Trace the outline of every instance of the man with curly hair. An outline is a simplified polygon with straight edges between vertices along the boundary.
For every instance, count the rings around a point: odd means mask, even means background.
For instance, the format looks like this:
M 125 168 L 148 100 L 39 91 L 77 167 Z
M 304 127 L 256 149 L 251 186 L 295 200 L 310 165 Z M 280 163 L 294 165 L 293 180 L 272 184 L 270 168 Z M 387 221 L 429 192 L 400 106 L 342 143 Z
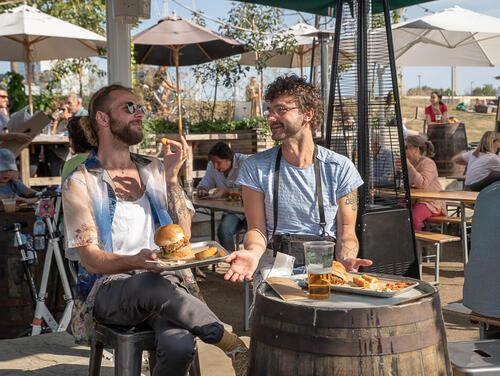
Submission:
M 350 271 L 357 270 L 359 266 L 370 266 L 372 261 L 357 258 L 359 246 L 355 231 L 357 212 L 357 189 L 363 182 L 353 163 L 347 158 L 314 143 L 313 133 L 323 122 L 323 107 L 319 90 L 304 79 L 295 75 L 286 75 L 279 77 L 267 87 L 265 98 L 269 105 L 266 116 L 272 133 L 273 140 L 278 141 L 281 145 L 249 157 L 242 166 L 237 182 L 243 186 L 242 192 L 248 228 L 244 241 L 244 249 L 233 253 L 226 260 L 232 263 L 224 278 L 234 281 L 241 281 L 255 277 L 255 284 L 261 277 L 259 273 L 253 276 L 257 267 L 272 263 L 274 254 L 278 251 L 289 253 L 282 245 L 285 237 L 302 235 L 323 236 L 336 240 L 336 258 Z M 296 252 L 296 265 L 303 264 L 303 249 Z M 324 221 L 320 220 L 320 211 L 324 214 Z

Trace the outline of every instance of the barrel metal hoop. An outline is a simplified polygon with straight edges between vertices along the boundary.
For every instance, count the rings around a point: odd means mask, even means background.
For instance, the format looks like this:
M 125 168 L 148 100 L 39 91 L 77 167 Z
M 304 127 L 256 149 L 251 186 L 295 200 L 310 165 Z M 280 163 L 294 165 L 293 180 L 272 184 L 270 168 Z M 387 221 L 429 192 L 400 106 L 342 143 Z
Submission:
M 366 308 L 356 308 L 343 310 L 339 309 L 334 311 L 320 308 L 301 305 L 292 305 L 283 301 L 274 300 L 257 293 L 256 300 L 255 311 L 263 314 L 267 317 L 278 320 L 282 320 L 286 317 L 286 321 L 298 325 L 302 325 L 313 326 L 321 328 L 361 328 L 386 327 L 402 325 L 425 321 L 435 317 L 436 311 L 440 313 L 440 305 L 437 293 L 423 299 L 418 302 L 418 310 L 414 304 L 394 306 Z
M 321 336 L 308 336 L 303 334 L 286 332 L 280 331 L 275 328 L 270 328 L 260 324 L 260 320 L 254 320 L 252 327 L 252 338 L 254 341 L 261 342 L 272 347 L 277 347 L 290 350 L 301 353 L 308 353 L 335 356 L 341 356 L 362 357 L 397 354 L 420 350 L 438 344 L 440 340 L 439 331 L 431 328 L 410 334 L 377 338 L 375 337 L 363 339 L 350 338 L 340 338 Z

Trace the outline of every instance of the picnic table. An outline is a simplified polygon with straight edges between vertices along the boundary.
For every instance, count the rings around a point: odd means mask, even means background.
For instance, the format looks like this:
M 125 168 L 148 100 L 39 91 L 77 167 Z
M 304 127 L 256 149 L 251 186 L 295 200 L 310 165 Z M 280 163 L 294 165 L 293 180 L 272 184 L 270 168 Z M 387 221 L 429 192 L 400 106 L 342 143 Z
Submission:
M 460 207 L 460 225 L 462 236 L 462 246 L 465 254 L 468 254 L 467 231 L 467 220 L 465 210 L 465 205 L 470 204 L 475 205 L 479 192 L 465 191 L 444 191 L 432 192 L 419 189 L 411 189 L 411 199 L 428 200 L 439 200 L 459 203 Z

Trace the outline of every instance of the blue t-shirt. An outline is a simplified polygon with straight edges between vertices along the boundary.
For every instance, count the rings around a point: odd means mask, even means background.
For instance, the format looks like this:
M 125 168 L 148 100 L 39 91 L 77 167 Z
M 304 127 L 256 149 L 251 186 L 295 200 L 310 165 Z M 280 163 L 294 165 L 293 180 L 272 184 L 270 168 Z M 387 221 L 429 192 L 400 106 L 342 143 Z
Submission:
M 316 196 L 315 183 L 314 164 L 301 168 L 291 165 L 282 157 L 280 164 L 278 219 L 276 234 L 305 234 L 316 235 L 320 234 L 318 202 Z M 336 237 L 336 215 L 338 208 L 337 199 L 351 193 L 364 183 L 353 163 L 348 158 L 318 145 L 318 153 L 317 158 L 320 162 L 320 166 L 327 235 Z M 265 213 L 268 238 L 272 235 L 274 223 L 273 214 L 273 185 L 275 161 L 279 147 L 275 147 L 252 156 L 245 161 L 240 172 L 237 183 L 263 193 L 265 198 Z
M 35 197 L 36 193 L 25 185 L 20 180 L 14 179 L 7 183 L 0 185 L 0 197 L 10 197 L 16 195 L 21 197 L 28 198 Z

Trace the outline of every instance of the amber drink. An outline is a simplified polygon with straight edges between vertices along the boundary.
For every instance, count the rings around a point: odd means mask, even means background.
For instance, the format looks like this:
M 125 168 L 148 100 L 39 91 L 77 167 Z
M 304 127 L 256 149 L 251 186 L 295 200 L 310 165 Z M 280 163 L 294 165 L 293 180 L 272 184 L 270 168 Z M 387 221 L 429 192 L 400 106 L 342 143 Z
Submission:
M 305 264 L 308 277 L 308 283 L 309 297 L 313 299 L 328 299 L 330 295 L 330 288 L 331 268 L 335 243 L 326 241 L 312 241 L 304 243 L 305 260 Z

